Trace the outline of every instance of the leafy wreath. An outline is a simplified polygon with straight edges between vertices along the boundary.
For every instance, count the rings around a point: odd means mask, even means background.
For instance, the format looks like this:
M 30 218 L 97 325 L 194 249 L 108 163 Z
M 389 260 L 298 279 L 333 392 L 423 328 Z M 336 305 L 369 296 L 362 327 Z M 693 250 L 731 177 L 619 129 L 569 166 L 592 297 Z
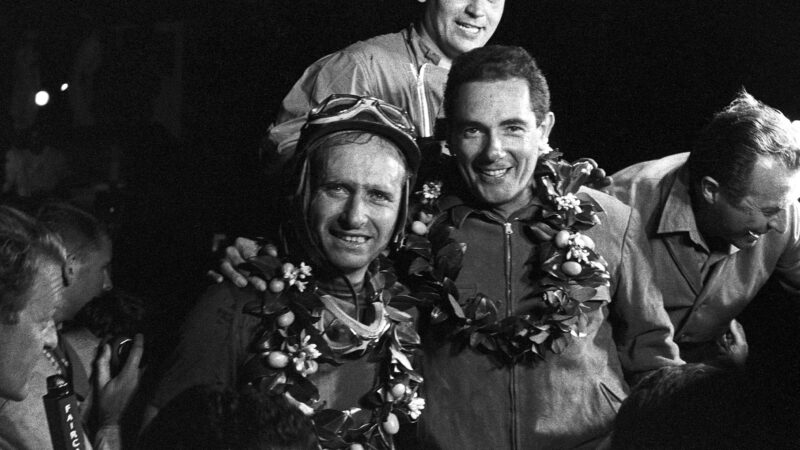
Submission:
M 449 325 L 448 336 L 466 345 L 494 356 L 501 365 L 543 359 L 548 351 L 559 355 L 568 345 L 571 337 L 580 338 L 586 336 L 587 314 L 601 306 L 603 302 L 593 301 L 600 286 L 609 286 L 607 262 L 595 252 L 595 243 L 583 232 L 600 223 L 596 213 L 600 208 L 590 196 L 578 190 L 585 184 L 606 185 L 611 181 L 592 159 L 583 159 L 570 163 L 562 159 L 560 151 L 541 152 L 535 173 L 536 193 L 542 205 L 530 219 L 522 221 L 527 232 L 539 242 L 533 259 L 541 262 L 538 270 L 531 270 L 531 277 L 541 302 L 519 314 L 498 319 L 499 303 L 480 293 L 468 298 L 460 298 L 455 282 L 461 267 L 467 245 L 450 238 L 452 227 L 443 223 L 445 219 L 437 207 L 437 198 L 443 189 L 441 180 L 427 182 L 416 194 L 416 220 L 410 224 L 410 232 L 398 256 L 398 267 L 415 296 L 431 305 L 429 321 L 433 325 Z
M 250 348 L 251 354 L 242 369 L 243 379 L 255 388 L 282 395 L 313 419 L 320 445 L 326 449 L 354 448 L 393 449 L 392 435 L 398 432 L 400 420 L 416 421 L 425 405 L 424 399 L 417 395 L 423 378 L 412 366 L 413 352 L 421 342 L 411 315 L 397 308 L 401 301 L 393 301 L 406 292 L 396 282 L 397 278 L 389 261 L 382 257 L 376 262 L 366 287 L 368 302 L 375 310 L 375 321 L 367 326 L 348 316 L 336 306 L 336 298 L 320 290 L 309 266 L 301 262 L 297 264 L 266 255 L 247 262 L 247 269 L 269 281 L 269 291 L 262 299 L 245 304 L 244 312 L 261 319 Z M 372 362 L 380 362 L 380 375 L 373 388 L 360 399 L 360 405 L 343 411 L 325 408 L 316 386 L 308 377 L 317 372 L 320 364 L 341 365 L 339 357 L 346 354 L 360 354 Z M 321 317 L 313 312 L 323 307 L 339 311 L 338 318 L 351 333 L 352 345 L 340 348 L 331 345 L 317 325 Z

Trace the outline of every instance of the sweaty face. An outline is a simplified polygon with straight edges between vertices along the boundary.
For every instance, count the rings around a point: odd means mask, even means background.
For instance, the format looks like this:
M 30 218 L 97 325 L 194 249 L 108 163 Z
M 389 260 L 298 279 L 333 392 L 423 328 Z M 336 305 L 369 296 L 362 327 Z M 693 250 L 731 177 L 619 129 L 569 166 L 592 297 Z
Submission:
M 316 150 L 326 152 L 312 174 L 314 187 L 308 215 L 309 227 L 330 263 L 341 270 L 354 284 L 362 281 L 368 266 L 388 244 L 391 238 L 398 218 L 406 172 L 398 151 L 392 143 L 373 135 L 368 141 L 361 140 Z
M 111 277 L 112 243 L 107 237 L 102 237 L 97 250 L 90 252 L 84 256 L 83 261 L 70 261 L 73 274 L 70 285 L 65 288 L 63 307 L 58 310 L 56 316 L 56 322 L 73 319 L 77 312 L 90 301 L 113 287 Z
M 475 197 L 505 217 L 529 203 L 532 196 L 532 179 L 538 158 L 539 143 L 548 136 L 554 120 L 552 113 L 548 113 L 539 125 L 532 110 L 527 81 L 517 78 L 508 80 L 469 82 L 459 87 L 453 117 L 449 118 L 451 125 L 450 148 L 456 155 L 460 172 Z
M 800 171 L 789 171 L 780 163 L 770 158 L 761 158 L 755 165 L 750 182 L 750 188 L 745 196 L 739 201 L 732 201 L 723 193 L 719 195 L 719 201 L 713 204 L 716 228 L 708 234 L 722 239 L 728 243 L 742 249 L 755 245 L 761 235 L 771 231 L 784 233 L 787 223 L 787 208 L 791 202 L 796 202 L 800 193 Z
M 453 59 L 460 54 L 485 45 L 494 33 L 502 16 L 504 8 L 504 0 L 428 0 L 424 17 L 423 25 L 431 38 L 448 59 Z
M 53 317 L 57 304 L 61 302 L 62 288 L 62 274 L 60 266 L 51 262 L 42 262 L 29 292 L 24 295 L 29 296 L 27 306 L 18 315 L 18 321 L 14 323 L 0 322 L 0 358 L 0 397 L 21 401 L 28 395 L 28 383 L 45 346 L 54 347 L 57 343 L 57 339 Z

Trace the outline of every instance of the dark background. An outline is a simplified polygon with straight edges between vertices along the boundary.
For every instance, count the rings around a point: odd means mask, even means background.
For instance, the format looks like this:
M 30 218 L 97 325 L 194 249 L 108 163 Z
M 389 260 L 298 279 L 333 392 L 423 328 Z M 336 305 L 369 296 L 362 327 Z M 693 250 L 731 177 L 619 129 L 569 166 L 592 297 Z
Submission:
M 52 89 L 68 76 L 78 44 L 93 30 L 100 32 L 106 49 L 95 86 L 99 123 L 93 135 L 104 141 L 118 142 L 126 153 L 122 172 L 128 188 L 106 201 L 119 203 L 115 261 L 117 284 L 152 297 L 178 303 L 191 297 L 204 271 L 214 263 L 209 251 L 212 232 L 257 235 L 269 219 L 258 169 L 257 148 L 282 98 L 307 65 L 316 59 L 357 40 L 400 29 L 412 21 L 422 6 L 414 0 L 243 0 L 200 2 L 186 0 L 82 1 L 21 0 L 0 8 L 0 143 L 5 149 L 14 139 L 8 115 L 12 58 L 25 30 L 38 29 L 43 82 Z M 523 45 L 535 56 L 549 79 L 557 122 L 550 142 L 571 157 L 592 156 L 611 173 L 634 162 L 688 150 L 693 137 L 713 112 L 725 106 L 743 85 L 761 101 L 780 109 L 791 118 L 800 120 L 800 3 L 795 0 L 615 1 L 579 0 L 507 0 L 505 15 L 492 42 Z M 159 76 L 175 70 L 175 43 L 182 45 L 180 94 L 179 133 L 152 123 L 152 100 L 159 90 Z M 65 101 L 56 97 L 38 116 L 54 144 L 74 138 Z M 164 24 L 179 24 L 179 39 L 166 40 L 154 30 Z

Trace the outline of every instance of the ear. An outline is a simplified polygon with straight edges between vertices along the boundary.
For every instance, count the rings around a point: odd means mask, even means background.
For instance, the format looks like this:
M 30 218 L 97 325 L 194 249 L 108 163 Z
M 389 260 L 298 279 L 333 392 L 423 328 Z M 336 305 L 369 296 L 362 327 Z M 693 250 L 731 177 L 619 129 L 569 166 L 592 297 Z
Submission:
M 68 255 L 67 260 L 64 271 L 65 283 L 66 287 L 72 285 L 77 275 L 78 269 L 80 265 L 78 258 L 74 255 Z
M 719 183 L 711 177 L 706 176 L 701 179 L 699 184 L 701 196 L 705 202 L 712 205 L 716 203 L 718 199 L 721 192 Z
M 553 128 L 555 124 L 555 116 L 553 112 L 548 112 L 545 116 L 541 122 L 538 127 L 541 134 L 540 139 L 546 143 Z

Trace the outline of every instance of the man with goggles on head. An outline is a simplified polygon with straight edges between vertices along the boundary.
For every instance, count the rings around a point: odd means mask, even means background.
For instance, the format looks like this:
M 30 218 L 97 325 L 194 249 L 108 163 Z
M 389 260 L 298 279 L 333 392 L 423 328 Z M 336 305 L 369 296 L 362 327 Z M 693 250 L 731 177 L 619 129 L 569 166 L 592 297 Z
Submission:
M 187 318 L 175 352 L 146 414 L 149 420 L 180 392 L 202 383 L 261 389 L 284 395 L 306 413 L 312 415 L 324 408 L 329 408 L 317 426 L 323 446 L 331 438 L 373 446 L 390 445 L 400 412 L 415 420 L 424 404 L 415 394 L 421 379 L 413 370 L 405 353 L 417 344 L 411 315 L 399 310 L 393 295 L 405 289 L 397 284 L 381 254 L 393 242 L 400 242 L 407 208 L 408 193 L 421 158 L 411 122 L 401 109 L 374 98 L 345 95 L 331 97 L 309 113 L 298 140 L 297 153 L 287 168 L 295 174 L 276 248 L 250 268 L 269 282 L 268 292 L 239 288 L 229 282 L 210 287 Z M 331 414 L 343 419 L 338 426 L 329 425 Z M 377 425 L 354 431 L 365 423 Z

